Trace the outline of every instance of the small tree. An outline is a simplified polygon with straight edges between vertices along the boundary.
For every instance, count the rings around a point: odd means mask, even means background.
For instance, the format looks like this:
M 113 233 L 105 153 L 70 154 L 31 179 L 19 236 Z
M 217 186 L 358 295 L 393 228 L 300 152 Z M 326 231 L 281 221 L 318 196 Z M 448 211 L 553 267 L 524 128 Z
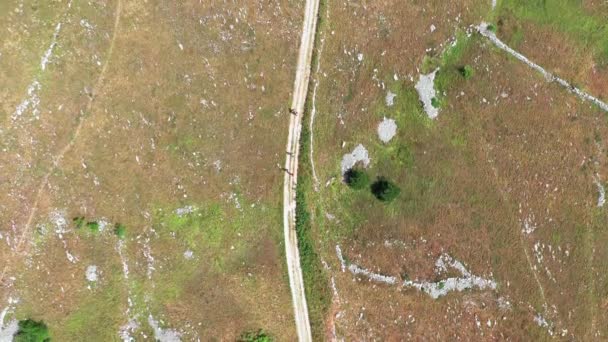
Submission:
M 114 232 L 117 237 L 122 240 L 123 239 L 125 238 L 126 234 L 126 228 L 123 224 L 119 223 L 116 223 L 115 226 Z
M 85 224 L 90 231 L 95 233 L 99 231 L 99 223 L 95 221 L 90 221 Z
M 345 181 L 348 186 L 356 190 L 360 190 L 368 187 L 370 183 L 369 176 L 364 171 L 357 169 L 349 169 L 345 174 Z
M 19 321 L 18 326 L 18 330 L 14 337 L 14 342 L 50 342 L 51 340 L 48 330 L 47 326 L 41 321 L 36 321 L 29 319 Z
M 431 104 L 434 108 L 438 108 L 437 109 L 441 107 L 441 102 L 437 97 L 433 97 L 432 99 L 431 97 Z
M 460 68 L 459 67 L 459 71 L 463 77 L 467 80 L 471 78 L 472 78 L 474 72 L 473 68 L 469 65 L 466 65 Z
M 82 216 L 78 216 L 80 217 L 74 217 L 73 220 L 74 223 L 76 228 L 78 229 L 82 228 L 85 222 L 85 218 Z
M 379 177 L 371 186 L 371 190 L 375 197 L 381 201 L 386 202 L 390 202 L 394 200 L 400 193 L 400 189 L 394 184 L 383 177 Z

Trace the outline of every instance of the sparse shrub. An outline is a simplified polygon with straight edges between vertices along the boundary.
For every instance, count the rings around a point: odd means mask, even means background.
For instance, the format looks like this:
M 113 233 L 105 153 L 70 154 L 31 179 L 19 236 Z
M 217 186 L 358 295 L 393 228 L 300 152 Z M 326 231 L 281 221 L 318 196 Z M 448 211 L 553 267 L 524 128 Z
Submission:
M 237 340 L 240 342 L 272 342 L 273 340 L 269 335 L 262 330 L 260 330 L 253 332 L 249 332 L 243 333 L 239 339 Z
M 436 69 L 441 65 L 441 61 L 436 57 L 432 57 L 427 55 L 425 55 L 423 59 L 421 69 L 422 73 L 429 73 Z
M 440 108 L 440 106 L 441 104 L 439 99 L 435 97 L 434 96 L 431 100 L 431 103 L 434 108 Z
M 75 217 L 74 216 L 73 221 L 75 225 L 76 229 L 78 229 L 82 228 L 85 222 L 85 218 L 81 216 L 77 217 Z
M 371 186 L 371 190 L 375 197 L 381 201 L 386 202 L 391 202 L 400 194 L 401 190 L 394 184 L 383 177 L 379 177 Z
M 357 169 L 349 169 L 345 174 L 345 181 L 348 186 L 356 190 L 360 190 L 368 187 L 370 183 L 369 176 L 364 171 Z
M 414 162 L 414 156 L 409 146 L 403 144 L 398 147 L 396 156 L 399 163 L 409 169 L 413 166 Z
M 125 238 L 126 234 L 126 228 L 123 224 L 119 223 L 116 223 L 115 225 L 114 232 L 117 237 L 122 240 L 123 239 Z
M 440 290 L 444 289 L 445 285 L 445 283 L 446 282 L 442 281 L 438 284 L 438 289 Z
M 37 321 L 30 319 L 19 321 L 18 326 L 18 330 L 14 337 L 14 342 L 49 342 L 51 341 L 49 333 L 46 324 L 41 321 Z
M 496 32 L 496 26 L 493 24 L 488 24 L 487 26 L 487 30 L 491 31 L 492 32 Z
M 459 69 L 460 74 L 467 80 L 471 78 L 472 78 L 474 72 L 473 68 L 469 65 L 466 65 L 460 68 Z
M 98 232 L 99 230 L 99 223 L 95 221 L 90 221 L 86 223 L 86 227 L 92 232 Z

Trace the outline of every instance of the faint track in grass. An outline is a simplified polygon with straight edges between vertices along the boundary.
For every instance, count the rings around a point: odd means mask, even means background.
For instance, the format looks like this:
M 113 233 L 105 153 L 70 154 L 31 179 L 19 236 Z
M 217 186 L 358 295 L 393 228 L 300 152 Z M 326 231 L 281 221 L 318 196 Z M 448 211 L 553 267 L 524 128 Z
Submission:
M 122 0 L 118 0 L 114 16 L 114 21 L 112 37 L 106 58 L 88 101 L 85 109 L 79 117 L 79 121 L 71 139 L 67 143 L 53 158 L 51 168 L 44 176 L 37 190 L 35 199 L 28 216 L 27 220 L 15 247 L 16 254 L 22 254 L 27 252 L 23 244 L 27 239 L 30 232 L 33 220 L 37 212 L 40 201 L 50 178 L 51 174 L 57 170 L 61 162 L 67 153 L 72 149 L 82 130 L 85 121 L 85 115 L 90 115 L 94 102 L 97 91 L 102 87 L 109 64 L 112 57 L 116 39 L 120 23 L 122 8 Z M 6 264 L 0 276 L 0 284 L 1 284 L 8 268 Z

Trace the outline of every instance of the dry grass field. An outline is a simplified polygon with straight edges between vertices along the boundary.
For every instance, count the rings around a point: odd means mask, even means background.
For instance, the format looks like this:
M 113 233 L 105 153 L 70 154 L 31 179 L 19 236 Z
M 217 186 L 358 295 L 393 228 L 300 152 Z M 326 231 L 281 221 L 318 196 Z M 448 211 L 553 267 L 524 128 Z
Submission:
M 498 36 L 512 44 L 511 26 L 521 25 L 526 38 L 514 47 L 541 65 L 602 98 L 598 80 L 588 76 L 590 65 L 573 65 L 601 56 L 573 41 L 573 37 L 544 26 L 515 18 L 507 10 L 506 0 L 493 13 L 489 2 L 382 2 L 371 3 L 330 3 L 324 31 L 319 34 L 326 39 L 321 53 L 315 104 L 313 161 L 320 191 L 309 190 L 321 258 L 329 264 L 328 277 L 334 288 L 326 326 L 326 338 L 397 340 L 531 340 L 562 339 L 599 340 L 606 338 L 607 265 L 603 262 L 606 212 L 598 203 L 606 177 L 606 113 L 562 88 L 497 48 L 470 27 L 484 20 L 502 20 L 497 26 Z M 402 190 L 392 203 L 379 202 L 368 190 L 353 190 L 341 181 L 340 162 L 360 143 L 369 151 L 370 164 L 365 171 L 373 181 L 378 176 L 388 177 Z M 435 283 L 443 291 L 449 277 L 467 278 L 455 267 L 439 268 L 438 261 L 445 254 L 461 262 L 471 275 L 495 282 L 495 289 L 472 287 L 436 298 L 406 283 Z M 440 106 L 439 116 L 432 121 L 423 111 L 415 89 L 420 73 L 430 72 L 429 66 L 440 66 L 435 82 Z M 398 134 L 387 144 L 381 142 L 375 130 L 384 117 L 396 120 Z M 472 68 L 472 77 L 463 77 L 463 66 Z M 557 54 L 548 52 L 553 41 L 560 49 Z M 389 92 L 395 95 L 391 106 L 386 103 Z M 344 265 L 340 261 L 336 247 L 340 247 Z
M 10 1 L 0 3 L 0 148 L 0 257 L 3 268 L 0 309 L 8 308 L 9 318 L 45 320 L 54 341 L 111 341 L 129 335 L 137 340 L 180 336 L 182 340 L 233 340 L 244 332 L 262 329 L 281 341 L 295 339 L 290 295 L 283 260 L 281 206 L 282 173 L 275 165 L 283 160 L 289 115 L 288 108 L 301 23 L 302 4 L 291 1 L 262 2 L 139 1 L 107 0 L 91 1 Z M 95 266 L 97 280 L 87 280 L 88 267 Z M 123 240 L 113 232 L 117 224 L 125 230 Z M 9 306 L 9 298 L 19 301 Z
M 608 340 L 608 279 L 605 189 L 608 178 L 608 114 L 500 49 L 476 29 L 484 21 L 499 39 L 542 67 L 601 100 L 608 101 L 608 8 L 603 0 L 322 1 L 302 135 L 296 223 L 313 340 L 454 340 L 481 341 Z M 44 321 L 53 341 L 235 341 L 245 333 L 262 331 L 276 341 L 294 341 L 296 333 L 283 245 L 282 187 L 290 101 L 304 9 L 303 1 L 237 1 L 7 0 L 0 3 L 0 341 L 21 319 Z M 344 182 L 343 156 L 365 149 L 370 164 L 355 166 L 372 183 L 382 178 L 399 188 L 393 201 L 380 201 L 362 175 L 357 186 Z M 395 120 L 396 134 L 387 143 L 380 140 L 377 126 L 386 119 Z M 436 118 L 428 117 L 427 110 L 439 110 Z M 430 99 L 425 111 L 423 95 Z

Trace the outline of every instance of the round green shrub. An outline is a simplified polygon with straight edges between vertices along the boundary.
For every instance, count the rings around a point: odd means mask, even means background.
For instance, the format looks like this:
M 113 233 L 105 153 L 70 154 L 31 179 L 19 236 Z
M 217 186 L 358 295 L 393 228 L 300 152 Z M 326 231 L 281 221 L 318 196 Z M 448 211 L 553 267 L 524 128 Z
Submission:
M 345 174 L 344 178 L 347 185 L 352 188 L 356 190 L 360 190 L 368 187 L 370 183 L 369 176 L 364 171 L 357 169 L 349 169 Z
M 115 225 L 114 232 L 117 237 L 122 240 L 123 239 L 125 238 L 126 234 L 126 228 L 123 224 L 119 223 L 118 223 L 116 224 Z
M 14 342 L 50 342 L 51 340 L 48 330 L 47 326 L 41 321 L 37 321 L 29 319 L 19 321 L 18 326 L 19 328 L 17 332 L 14 336 Z
M 469 65 L 462 66 L 464 67 L 459 68 L 459 71 L 464 78 L 468 80 L 468 79 L 472 78 L 474 72 L 473 68 Z
M 99 223 L 95 221 L 90 221 L 86 223 L 86 226 L 91 232 L 95 233 L 99 231 Z
M 371 190 L 375 197 L 381 201 L 386 202 L 390 202 L 394 200 L 400 194 L 401 190 L 393 183 L 389 181 L 383 177 L 379 177 L 371 186 Z

